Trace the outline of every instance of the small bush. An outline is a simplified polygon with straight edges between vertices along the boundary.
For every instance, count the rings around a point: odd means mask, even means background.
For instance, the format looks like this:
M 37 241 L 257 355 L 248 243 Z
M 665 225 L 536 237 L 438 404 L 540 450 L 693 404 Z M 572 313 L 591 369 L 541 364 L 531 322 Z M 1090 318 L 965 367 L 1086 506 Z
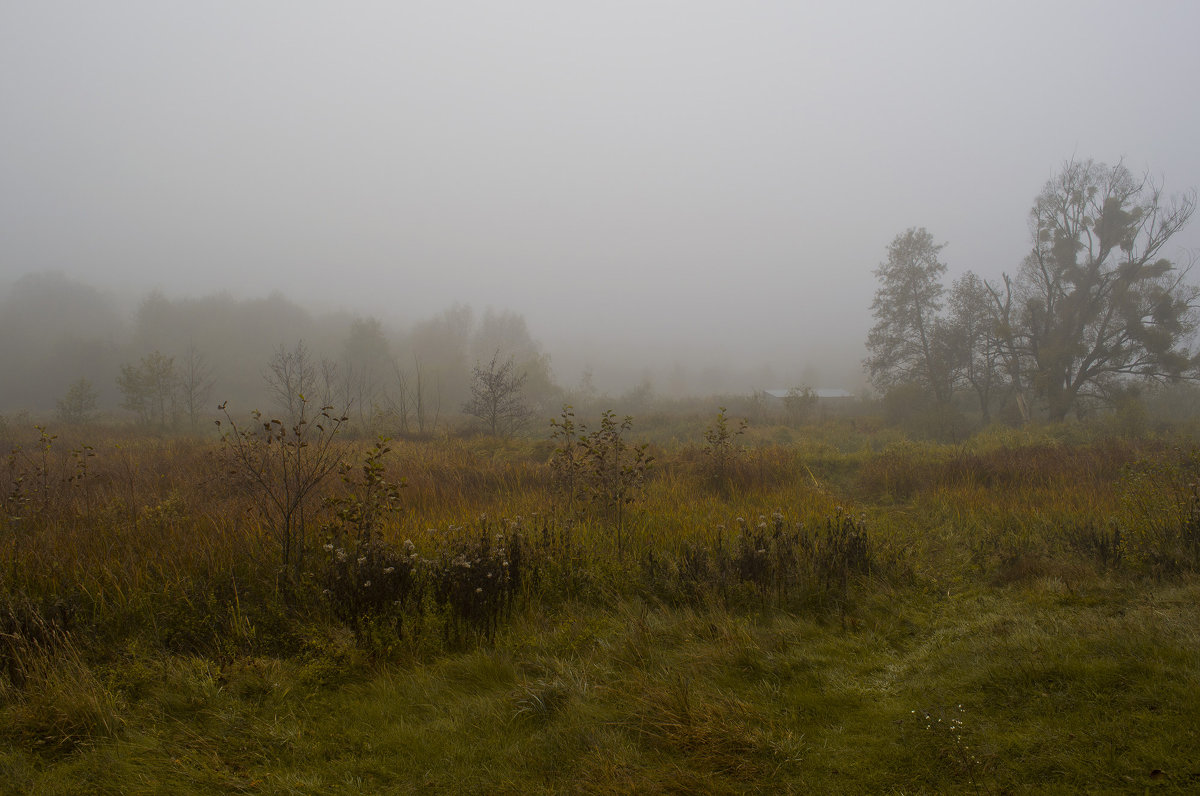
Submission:
M 1140 562 L 1159 575 L 1200 570 L 1200 448 L 1187 452 L 1177 451 L 1173 457 L 1137 461 L 1126 468 L 1121 477 L 1120 490 L 1129 528 L 1127 536 L 1130 553 Z
M 329 558 L 325 570 L 323 593 L 335 617 L 349 627 L 358 641 L 362 642 L 370 625 L 384 622 L 394 628 L 397 638 L 404 636 L 404 618 L 406 613 L 419 613 L 422 607 L 426 562 L 421 561 L 411 540 L 407 539 L 401 552 L 376 539 L 370 538 L 366 540 L 357 540 L 347 548 L 337 547 L 332 542 L 325 545 Z
M 430 562 L 431 570 L 430 576 L 433 599 L 446 615 L 446 637 L 448 642 L 462 644 L 470 634 L 487 641 L 492 641 L 502 619 L 508 615 L 521 585 L 523 570 L 521 537 L 518 533 L 509 538 L 502 532 L 489 537 L 486 520 L 477 539 L 457 541 L 435 561 Z
M 399 511 L 401 485 L 387 480 L 383 460 L 390 451 L 386 440 L 379 440 L 365 456 L 357 480 L 352 475 L 353 469 L 344 465 L 342 478 L 347 494 L 328 501 L 335 509 L 335 520 L 325 527 L 330 540 L 324 546 L 326 556 L 323 593 L 335 616 L 352 630 L 358 643 L 366 640 L 368 627 L 382 623 L 390 625 L 398 638 L 404 636 L 404 617 L 406 612 L 420 613 L 422 607 L 424 576 L 421 570 L 425 567 L 412 542 L 407 539 L 401 552 L 382 539 L 382 532 Z
M 1119 569 L 1125 561 L 1125 542 L 1120 526 L 1115 523 L 1100 525 L 1094 522 L 1088 522 L 1066 529 L 1066 543 L 1076 552 L 1094 561 L 1103 569 Z
M 649 552 L 643 561 L 643 579 L 651 589 L 668 598 L 695 602 L 717 592 L 728 602 L 738 600 L 738 595 L 748 589 L 761 601 L 787 602 L 795 595 L 803 595 L 822 603 L 831 603 L 844 607 L 852 580 L 857 576 L 871 573 L 876 567 L 876 556 L 864 524 L 840 510 L 814 530 L 801 523 L 789 525 L 778 511 L 769 520 L 761 515 L 755 525 L 748 524 L 743 517 L 737 518 L 737 533 L 726 547 L 723 526 L 719 527 L 716 541 L 711 545 L 695 542 L 687 544 L 673 558 Z
M 729 494 L 733 487 L 733 477 L 742 458 L 742 450 L 734 444 L 734 440 L 745 433 L 749 421 L 743 419 L 738 422 L 736 429 L 731 430 L 725 407 L 720 407 L 715 419 L 705 432 L 705 445 L 703 449 L 706 458 L 705 471 L 706 480 L 710 488 L 721 494 Z

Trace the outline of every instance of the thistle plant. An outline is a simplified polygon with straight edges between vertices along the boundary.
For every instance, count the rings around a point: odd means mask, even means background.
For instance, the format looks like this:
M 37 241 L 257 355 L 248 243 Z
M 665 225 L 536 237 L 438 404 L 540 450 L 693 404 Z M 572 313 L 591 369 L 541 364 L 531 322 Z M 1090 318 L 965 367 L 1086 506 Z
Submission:
M 403 638 L 406 614 L 421 612 L 425 566 L 409 539 L 399 551 L 374 539 L 363 544 L 347 548 L 328 541 L 324 547 L 327 555 L 322 593 L 336 618 L 349 627 L 360 643 L 366 639 L 368 630 L 374 625 L 382 623 L 393 629 L 397 638 Z
M 431 563 L 432 588 L 434 600 L 447 615 L 446 641 L 461 643 L 470 632 L 487 642 L 493 639 L 501 621 L 511 610 L 515 596 L 521 587 L 523 574 L 523 547 L 520 534 L 514 531 L 510 537 L 501 532 L 491 536 L 485 515 L 481 518 L 479 535 L 475 538 L 456 542 L 436 561 Z

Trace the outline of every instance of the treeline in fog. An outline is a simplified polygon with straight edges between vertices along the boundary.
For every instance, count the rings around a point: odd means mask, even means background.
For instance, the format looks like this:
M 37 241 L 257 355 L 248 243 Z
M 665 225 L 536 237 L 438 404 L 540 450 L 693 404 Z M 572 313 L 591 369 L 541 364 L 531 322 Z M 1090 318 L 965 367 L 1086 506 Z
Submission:
M 222 401 L 239 410 L 259 408 L 266 412 L 285 409 L 289 391 L 348 410 L 354 423 L 365 426 L 386 420 L 389 432 L 422 433 L 460 414 L 469 397 L 474 367 L 496 361 L 523 375 L 522 396 L 532 407 L 552 409 L 560 396 L 547 356 L 530 334 L 523 317 L 513 312 L 454 305 L 401 329 L 388 326 L 378 319 L 341 312 L 316 315 L 277 293 L 265 298 L 239 299 L 226 292 L 198 298 L 171 298 L 156 291 L 125 307 L 119 298 L 87 284 L 51 273 L 22 276 L 0 299 L 0 412 L 28 411 L 35 419 L 55 415 L 65 421 L 95 420 L 136 421 L 148 427 L 183 429 L 210 422 Z

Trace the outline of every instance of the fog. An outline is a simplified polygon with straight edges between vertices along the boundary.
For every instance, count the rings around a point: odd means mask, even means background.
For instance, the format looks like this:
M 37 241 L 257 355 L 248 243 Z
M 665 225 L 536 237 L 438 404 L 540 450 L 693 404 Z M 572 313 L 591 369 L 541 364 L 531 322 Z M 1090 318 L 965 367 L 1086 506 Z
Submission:
M 659 391 L 786 387 L 805 379 L 816 386 L 858 388 L 876 268 L 895 234 L 922 225 L 943 243 L 952 274 L 971 269 L 990 279 L 1015 270 L 1029 246 L 1027 211 L 1046 180 L 1070 157 L 1119 161 L 1164 183 L 1168 194 L 1200 186 L 1197 30 L 1200 8 L 1190 3 L 1064 2 L 946 3 L 642 2 L 603 3 L 9 2 L 0 14 L 0 292 L 26 274 L 53 271 L 137 302 L 154 288 L 175 299 L 227 292 L 242 300 L 281 294 L 314 311 L 372 315 L 399 329 L 430 318 L 457 302 L 518 313 L 550 357 L 557 380 L 569 386 L 590 368 L 601 387 L 617 390 L 648 377 Z M 1192 225 L 1168 254 L 1186 263 L 1200 244 L 1200 227 Z

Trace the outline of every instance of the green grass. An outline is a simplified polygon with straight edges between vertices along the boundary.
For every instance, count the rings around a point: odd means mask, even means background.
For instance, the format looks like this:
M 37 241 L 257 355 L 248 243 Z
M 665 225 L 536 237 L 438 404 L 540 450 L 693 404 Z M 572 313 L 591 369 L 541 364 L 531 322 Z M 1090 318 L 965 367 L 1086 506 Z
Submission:
M 37 495 L 36 524 L 6 516 L 0 534 L 0 790 L 17 793 L 575 793 L 857 793 L 1188 792 L 1200 787 L 1200 578 L 1188 547 L 1186 486 L 1196 460 L 1157 441 L 1058 441 L 1049 432 L 993 433 L 961 446 L 823 441 L 847 430 L 830 427 L 791 447 L 767 447 L 746 453 L 720 484 L 705 475 L 702 454 L 687 446 L 656 451 L 660 465 L 629 512 L 623 553 L 604 515 L 565 516 L 551 493 L 543 444 L 469 442 L 399 444 L 387 475 L 407 478 L 404 511 L 378 530 L 388 544 L 410 539 L 431 563 L 451 543 L 521 527 L 530 572 L 493 638 L 472 630 L 450 635 L 451 618 L 429 593 L 399 638 L 386 622 L 369 626 L 359 639 L 334 619 L 315 581 L 286 584 L 248 497 L 213 474 L 212 446 L 169 441 L 98 450 L 90 479 Z M 820 586 L 802 561 L 791 590 L 770 579 L 789 562 L 770 541 L 758 560 L 771 578 L 742 581 L 737 536 L 805 525 L 814 534 L 840 510 L 865 520 L 871 567 L 850 571 L 845 589 Z M 1119 558 L 1104 552 L 1112 528 L 1122 529 Z M 687 569 L 686 556 L 699 555 L 709 569 Z
M 55 692 L 8 709 L 4 766 L 11 786 L 37 793 L 194 791 L 211 792 L 746 792 L 1117 792 L 1152 787 L 1183 792 L 1200 782 L 1200 644 L 1200 580 L 1152 587 L 1099 580 L 1073 592 L 1052 577 L 1006 588 L 951 592 L 878 592 L 856 606 L 844 628 L 834 617 L 662 608 L 627 599 L 607 610 L 577 603 L 523 614 L 490 646 L 419 661 L 372 664 L 346 647 L 334 672 L 328 660 L 245 658 L 222 664 L 201 658 L 135 656 L 100 670 L 103 681 L 75 685 L 74 692 L 102 693 L 123 715 L 117 727 L 91 726 L 89 739 L 69 749 L 43 750 L 30 742 L 44 734 Z M 64 703 L 56 708 L 79 719 L 91 708 Z M 962 720 L 960 738 L 936 725 Z

